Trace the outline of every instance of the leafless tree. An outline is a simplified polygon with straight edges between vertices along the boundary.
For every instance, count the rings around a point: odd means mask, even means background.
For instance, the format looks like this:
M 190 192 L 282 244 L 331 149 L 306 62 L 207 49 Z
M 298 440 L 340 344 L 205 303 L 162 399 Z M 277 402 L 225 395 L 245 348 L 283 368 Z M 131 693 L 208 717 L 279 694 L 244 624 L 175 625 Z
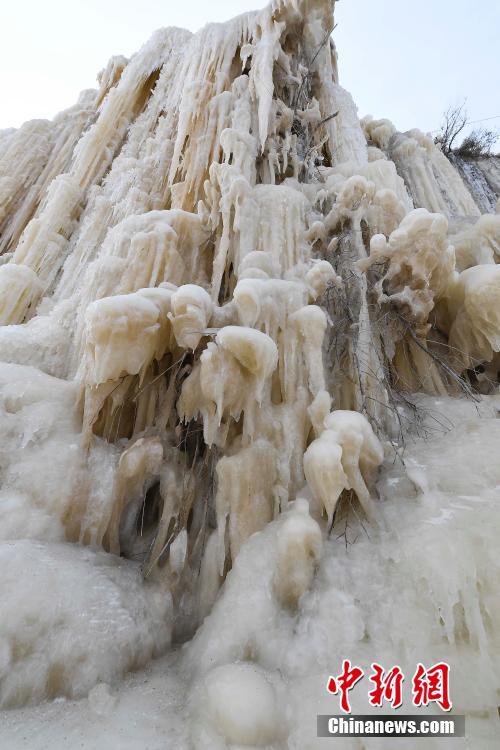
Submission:
M 450 106 L 443 115 L 444 121 L 439 134 L 435 140 L 441 145 L 442 151 L 446 154 L 450 154 L 453 148 L 453 145 L 457 137 L 463 130 L 467 123 L 468 116 L 464 101 L 463 103 L 457 106 Z

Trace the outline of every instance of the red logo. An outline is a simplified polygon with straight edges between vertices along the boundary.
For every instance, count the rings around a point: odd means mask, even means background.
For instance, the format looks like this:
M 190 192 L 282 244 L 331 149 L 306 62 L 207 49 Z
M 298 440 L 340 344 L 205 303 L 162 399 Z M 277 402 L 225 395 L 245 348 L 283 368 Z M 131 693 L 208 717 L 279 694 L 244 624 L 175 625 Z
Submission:
M 452 705 L 449 694 L 449 684 L 450 668 L 448 664 L 440 662 L 427 669 L 420 662 L 412 679 L 412 704 L 417 707 L 426 706 L 434 702 L 444 711 L 451 711 Z M 400 667 L 396 665 L 386 671 L 380 664 L 372 663 L 369 679 L 374 687 L 368 694 L 370 706 L 382 707 L 385 702 L 390 704 L 393 709 L 397 709 L 403 705 L 403 683 L 405 676 Z M 341 675 L 329 677 L 326 688 L 329 693 L 335 695 L 340 694 L 340 708 L 345 713 L 351 713 L 349 693 L 364 676 L 364 671 L 359 667 L 351 665 L 350 660 L 344 659 Z
M 342 673 L 336 678 L 330 676 L 327 685 L 328 693 L 335 694 L 340 691 L 340 705 L 343 712 L 350 713 L 349 692 L 354 686 L 363 676 L 363 670 L 358 667 L 351 667 L 350 660 L 344 660 Z
M 443 711 L 450 711 L 452 707 L 452 703 L 449 697 L 449 675 L 450 669 L 448 664 L 444 663 L 439 663 L 426 670 L 423 665 L 419 663 L 413 678 L 413 704 L 416 706 L 427 706 L 432 702 L 437 703 Z
M 381 665 L 372 662 L 372 674 L 369 679 L 375 685 L 374 689 L 369 692 L 369 699 L 370 705 L 375 706 L 382 707 L 384 701 L 390 703 L 393 709 L 399 708 L 403 704 L 402 693 L 402 684 L 404 680 L 404 674 L 398 666 L 395 666 L 386 673 Z

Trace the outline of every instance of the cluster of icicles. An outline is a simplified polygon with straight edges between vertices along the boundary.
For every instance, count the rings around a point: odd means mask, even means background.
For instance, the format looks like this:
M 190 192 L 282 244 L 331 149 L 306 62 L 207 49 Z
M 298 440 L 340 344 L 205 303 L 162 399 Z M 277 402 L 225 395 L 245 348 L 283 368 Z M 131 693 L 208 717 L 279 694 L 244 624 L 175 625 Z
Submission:
M 349 94 L 339 86 L 329 0 L 275 0 L 267 9 L 191 34 L 175 29 L 160 30 L 130 61 L 115 57 L 100 77 L 100 92 L 84 92 L 77 105 L 51 122 L 39 121 L 0 134 L 0 357 L 3 410 L 17 445 L 2 453 L 4 487 L 14 494 L 9 537 L 75 543 L 138 561 L 147 586 L 157 585 L 165 602 L 172 595 L 177 638 L 191 634 L 210 609 L 245 540 L 288 509 L 327 533 L 341 498 L 348 497 L 369 520 L 378 515 L 371 489 L 376 471 L 399 440 L 397 393 L 422 391 L 441 395 L 496 381 L 500 362 L 500 215 L 482 214 L 463 178 L 427 136 L 415 130 L 402 135 L 387 121 L 359 120 Z M 27 650 L 12 647 L 4 661 L 0 648 L 0 699 L 7 705 L 63 692 L 77 695 L 92 686 L 49 665 L 40 682 L 26 686 Z M 311 578 L 303 572 L 319 554 L 318 539 L 306 523 L 297 526 L 277 594 L 282 606 L 293 609 Z M 145 636 L 147 644 L 123 663 L 123 669 L 140 663 L 166 644 Z M 498 196 L 498 170 L 484 174 L 490 195 Z M 56 418 L 43 411 L 39 425 L 33 404 L 45 401 Z M 12 379 L 24 382 L 22 392 L 10 393 Z M 42 479 L 25 478 L 36 469 Z

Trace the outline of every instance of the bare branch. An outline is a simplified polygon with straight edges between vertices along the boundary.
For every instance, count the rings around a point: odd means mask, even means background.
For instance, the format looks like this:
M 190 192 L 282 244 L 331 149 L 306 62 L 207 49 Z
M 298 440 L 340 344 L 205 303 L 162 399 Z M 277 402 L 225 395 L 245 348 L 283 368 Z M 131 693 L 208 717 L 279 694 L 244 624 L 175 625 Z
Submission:
M 452 150 L 453 144 L 458 136 L 463 130 L 467 123 L 468 115 L 464 102 L 458 106 L 450 106 L 443 115 L 444 121 L 440 133 L 436 139 L 436 143 L 441 144 L 441 149 L 445 154 L 449 154 Z

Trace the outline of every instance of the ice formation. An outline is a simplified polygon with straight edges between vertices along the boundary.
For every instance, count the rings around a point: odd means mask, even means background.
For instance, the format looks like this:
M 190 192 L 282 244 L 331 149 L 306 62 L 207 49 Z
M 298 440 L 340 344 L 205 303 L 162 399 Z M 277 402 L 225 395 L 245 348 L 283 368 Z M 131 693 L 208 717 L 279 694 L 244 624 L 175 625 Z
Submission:
M 130 60 L 115 56 L 99 76 L 100 90 L 83 92 L 77 104 L 51 122 L 36 121 L 0 134 L 0 558 L 0 706 L 9 709 L 50 699 L 82 699 L 67 708 L 72 734 L 87 710 L 102 718 L 101 731 L 77 736 L 88 748 L 155 746 L 156 717 L 147 727 L 143 716 L 162 713 L 152 698 L 141 697 L 140 734 L 117 740 L 116 727 L 129 711 L 118 681 L 176 643 L 187 642 L 172 658 L 175 688 L 164 675 L 157 684 L 185 695 L 183 728 L 166 708 L 173 747 L 221 750 L 227 747 L 317 748 L 315 714 L 337 712 L 324 688 L 325 677 L 345 659 L 411 666 L 422 660 L 447 660 L 452 668 L 455 707 L 469 716 L 472 748 L 490 748 L 498 730 L 500 575 L 495 528 L 498 512 L 500 329 L 499 159 L 450 160 L 418 129 L 400 134 L 389 120 L 359 119 L 352 98 L 339 84 L 331 0 L 274 0 L 266 9 L 191 33 L 163 28 Z M 16 722 L 33 732 L 33 748 L 46 746 L 37 719 L 59 709 L 52 707 L 11 711 L 0 740 L 21 748 Z M 369 709 L 360 696 L 354 699 L 361 714 Z M 54 734 L 51 747 L 65 746 Z
M 324 421 L 324 429 L 310 445 L 304 455 L 304 474 L 315 499 L 320 502 L 327 514 L 328 520 L 331 524 L 338 499 L 344 490 L 353 490 L 362 506 L 365 514 L 373 520 L 374 512 L 369 491 L 366 484 L 374 470 L 382 464 L 384 457 L 383 448 L 366 417 L 358 412 L 338 410 L 328 415 Z

